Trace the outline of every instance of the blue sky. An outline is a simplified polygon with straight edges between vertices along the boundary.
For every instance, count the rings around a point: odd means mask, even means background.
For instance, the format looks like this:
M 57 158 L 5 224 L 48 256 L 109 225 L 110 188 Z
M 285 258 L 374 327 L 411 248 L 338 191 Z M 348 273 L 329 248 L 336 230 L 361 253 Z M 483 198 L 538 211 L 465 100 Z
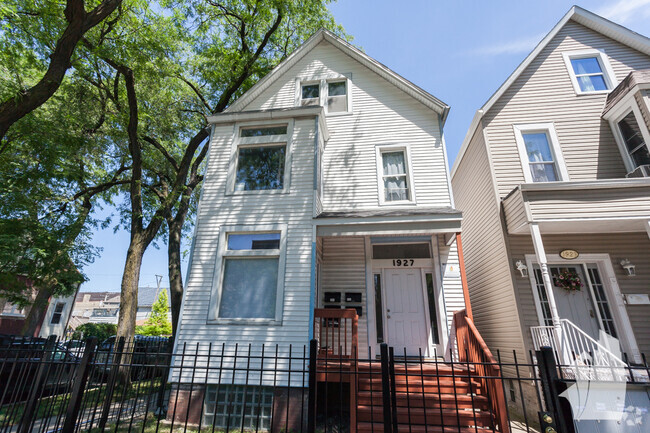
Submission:
M 486 101 L 550 29 L 555 25 L 574 3 L 570 1 L 551 0 L 539 1 L 501 1 L 367 0 L 340 0 L 330 8 L 336 19 L 354 38 L 353 42 L 371 56 L 451 106 L 451 111 L 444 129 L 450 165 L 452 165 L 475 111 Z M 82 286 L 82 290 L 102 291 L 109 290 L 119 291 L 129 236 L 127 232 L 121 231 L 114 234 L 111 229 L 97 231 L 93 239 L 94 245 L 103 248 L 101 256 L 83 270 L 90 279 Z M 596 0 L 579 2 L 579 6 L 599 14 L 646 36 L 650 35 L 650 0 Z M 164 275 L 163 285 L 168 286 L 166 249 L 164 245 L 159 249 L 149 247 L 143 261 L 140 286 L 155 285 L 155 274 Z

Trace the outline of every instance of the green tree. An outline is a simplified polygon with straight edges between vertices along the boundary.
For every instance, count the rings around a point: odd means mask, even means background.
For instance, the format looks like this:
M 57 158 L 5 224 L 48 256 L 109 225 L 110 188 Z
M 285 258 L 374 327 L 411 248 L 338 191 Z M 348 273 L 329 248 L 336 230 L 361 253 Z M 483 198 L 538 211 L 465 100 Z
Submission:
M 108 338 L 116 334 L 117 327 L 115 324 L 103 323 L 86 323 L 77 327 L 72 334 L 72 339 L 79 340 L 93 337 L 97 338 L 98 344 L 100 344 Z
M 172 325 L 168 317 L 169 313 L 169 299 L 166 290 L 161 290 L 152 306 L 152 312 L 150 317 L 146 321 L 144 325 L 136 327 L 136 334 L 151 336 L 168 336 L 172 334 Z

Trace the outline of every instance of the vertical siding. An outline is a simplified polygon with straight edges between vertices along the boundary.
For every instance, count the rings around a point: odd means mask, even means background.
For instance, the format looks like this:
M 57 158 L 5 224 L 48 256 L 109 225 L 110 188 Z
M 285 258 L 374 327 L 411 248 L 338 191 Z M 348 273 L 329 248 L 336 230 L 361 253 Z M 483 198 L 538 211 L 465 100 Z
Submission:
M 295 105 L 296 77 L 307 78 L 329 74 L 351 74 L 352 114 L 328 116 L 327 121 L 330 137 L 324 152 L 324 183 L 323 206 L 326 211 L 372 208 L 379 206 L 379 195 L 376 165 L 375 146 L 385 144 L 402 144 L 410 146 L 413 178 L 418 206 L 449 206 L 451 202 L 447 181 L 442 143 L 437 114 L 327 42 L 322 42 L 247 106 L 245 110 L 291 107 Z
M 650 57 L 608 38 L 573 21 L 569 21 L 548 44 L 484 117 L 494 172 L 497 182 L 499 196 L 503 197 L 518 184 L 525 181 L 512 127 L 513 124 L 553 122 L 567 167 L 570 180 L 589 180 L 624 177 L 626 173 L 621 156 L 608 123 L 600 118 L 607 94 L 576 96 L 561 52 L 594 48 L 604 50 L 609 58 L 617 80 L 621 81 L 634 69 L 650 69 Z
M 509 270 L 509 263 L 504 236 L 500 220 L 499 208 L 492 181 L 488 157 L 480 126 L 471 141 L 463 158 L 459 164 L 452 180 L 456 207 L 463 212 L 462 234 L 463 244 L 463 253 L 466 267 L 471 304 L 475 322 L 485 341 L 492 350 L 503 349 L 507 357 L 514 350 L 523 351 L 523 343 L 517 306 Z
M 645 232 L 633 233 L 574 235 L 565 234 L 559 235 L 543 235 L 543 241 L 546 252 L 556 254 L 561 250 L 567 248 L 575 249 L 581 254 L 609 254 L 618 284 L 622 294 L 650 294 L 650 240 Z M 532 347 L 530 331 L 530 326 L 539 326 L 534 300 L 529 278 L 519 278 L 515 278 L 522 316 L 525 327 L 524 335 L 527 347 Z M 650 305 L 627 305 L 626 308 L 640 351 L 646 354 L 650 353 Z M 526 235 L 509 236 L 510 251 L 513 257 L 523 259 L 526 254 L 534 254 L 532 239 Z M 629 278 L 619 263 L 622 258 L 627 258 L 636 265 L 637 275 Z
M 291 147 L 293 153 L 289 194 L 226 195 L 226 183 L 233 131 L 233 126 L 220 126 L 215 128 L 211 141 L 209 161 L 199 210 L 193 255 L 184 297 L 183 312 L 177 338 L 178 344 L 188 343 L 188 348 L 198 342 L 203 343 L 215 342 L 230 344 L 245 342 L 258 346 L 262 343 L 301 346 L 307 344 L 309 319 L 312 236 L 314 127 L 313 119 L 295 121 Z M 244 225 L 277 224 L 288 224 L 287 234 L 284 297 L 282 324 L 276 326 L 254 325 L 230 325 L 206 324 L 211 297 L 215 296 L 213 276 L 215 271 L 218 241 L 222 225 Z
M 354 292 L 362 294 L 362 301 L 363 311 L 358 324 L 359 355 L 363 357 L 367 356 L 368 340 L 368 329 L 366 295 L 366 274 L 365 241 L 363 237 L 322 237 L 323 255 L 321 270 L 321 289 L 319 305 L 323 306 L 323 292 L 341 292 L 342 305 L 345 305 L 344 296 L 345 292 Z

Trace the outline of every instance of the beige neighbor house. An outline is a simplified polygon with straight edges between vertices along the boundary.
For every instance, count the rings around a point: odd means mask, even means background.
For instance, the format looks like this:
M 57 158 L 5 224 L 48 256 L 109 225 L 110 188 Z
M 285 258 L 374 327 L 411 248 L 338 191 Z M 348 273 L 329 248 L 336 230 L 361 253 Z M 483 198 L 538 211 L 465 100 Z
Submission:
M 511 357 L 514 348 L 524 357 L 528 350 L 551 344 L 559 353 L 560 362 L 590 365 L 624 365 L 623 351 L 633 363 L 641 362 L 641 352 L 650 353 L 650 158 L 650 39 L 578 7 L 571 9 L 475 115 L 452 170 L 452 182 L 457 208 L 463 212 L 463 244 L 468 283 L 475 321 L 491 350 L 501 349 L 503 358 Z M 578 278 L 581 290 L 572 290 L 564 281 Z M 606 340 L 604 334 L 618 339 L 619 345 Z

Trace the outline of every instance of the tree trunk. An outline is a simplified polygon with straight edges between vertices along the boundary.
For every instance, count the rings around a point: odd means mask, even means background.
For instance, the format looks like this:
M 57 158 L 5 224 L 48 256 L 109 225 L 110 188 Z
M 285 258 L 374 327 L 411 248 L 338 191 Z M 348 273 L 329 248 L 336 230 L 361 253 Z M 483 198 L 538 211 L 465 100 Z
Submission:
M 49 301 L 53 293 L 51 288 L 41 288 L 37 293 L 36 297 L 26 317 L 21 333 L 24 336 L 33 337 L 37 337 L 49 305 Z
M 170 288 L 170 295 L 172 318 L 172 335 L 176 337 L 177 325 L 179 324 L 180 312 L 183 294 L 183 285 L 181 269 L 181 244 L 182 228 L 183 224 L 177 224 L 168 220 L 169 237 L 168 248 L 168 273 Z
M 135 330 L 137 307 L 137 297 L 139 280 L 142 261 L 146 246 L 137 236 L 132 236 L 126 259 L 121 286 L 120 305 L 119 317 L 117 331 L 117 337 L 122 336 L 130 340 L 135 334 Z

